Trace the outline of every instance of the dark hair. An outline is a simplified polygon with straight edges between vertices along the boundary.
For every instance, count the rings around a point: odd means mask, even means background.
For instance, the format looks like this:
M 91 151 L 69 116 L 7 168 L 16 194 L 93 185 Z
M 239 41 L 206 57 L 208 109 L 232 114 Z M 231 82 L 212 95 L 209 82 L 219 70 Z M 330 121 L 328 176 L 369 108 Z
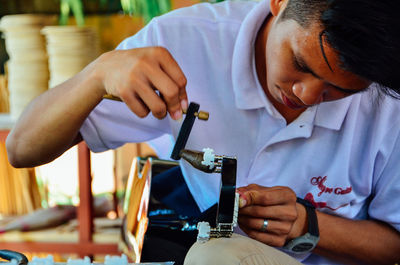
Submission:
M 322 27 L 321 37 L 334 49 L 338 52 L 339 58 L 341 63 L 340 67 L 370 81 L 377 83 L 384 93 L 400 99 L 400 1 L 392 0 L 288 0 L 288 4 L 280 17 L 281 20 L 292 19 L 299 23 L 300 26 L 306 28 L 313 23 L 318 22 Z

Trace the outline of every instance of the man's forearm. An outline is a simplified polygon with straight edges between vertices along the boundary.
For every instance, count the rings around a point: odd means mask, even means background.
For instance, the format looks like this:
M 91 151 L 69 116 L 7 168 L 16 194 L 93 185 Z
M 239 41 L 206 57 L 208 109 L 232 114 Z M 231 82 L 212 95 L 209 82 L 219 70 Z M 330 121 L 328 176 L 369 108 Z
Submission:
M 393 264 L 400 261 L 400 233 L 390 226 L 382 222 L 367 220 L 356 221 L 330 215 L 317 211 L 320 234 L 320 240 L 314 252 L 333 259 L 355 264 L 360 264 L 361 261 L 367 264 Z
M 101 90 L 96 88 L 96 81 L 92 79 L 93 75 L 91 66 L 90 65 L 80 73 L 71 79 L 60 85 L 51 89 L 34 100 L 26 109 L 11 132 L 7 140 L 7 147 L 10 163 L 16 167 L 31 167 L 52 161 L 73 145 L 82 124 L 93 108 L 101 101 L 102 97 Z

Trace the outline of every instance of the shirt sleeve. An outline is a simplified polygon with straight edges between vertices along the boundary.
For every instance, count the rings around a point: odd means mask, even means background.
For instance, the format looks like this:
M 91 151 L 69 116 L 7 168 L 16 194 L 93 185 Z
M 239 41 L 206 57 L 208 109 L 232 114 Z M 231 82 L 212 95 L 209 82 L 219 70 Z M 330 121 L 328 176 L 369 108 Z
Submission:
M 114 149 L 128 142 L 142 142 L 157 138 L 165 134 L 171 134 L 170 124 L 170 117 L 160 120 L 156 119 L 151 113 L 145 118 L 138 118 L 124 103 L 105 99 L 97 105 L 95 109 L 90 114 L 83 124 L 80 129 L 80 133 L 90 149 L 95 152 L 100 152 L 110 149 Z M 116 49 L 128 49 L 152 46 L 157 46 L 157 24 L 155 19 L 133 36 L 125 39 Z
M 400 212 L 399 208 L 400 202 L 400 165 L 399 161 L 400 155 L 400 134 L 399 130 L 400 124 L 395 124 L 385 137 L 376 159 L 375 168 L 375 174 L 373 186 L 372 197 L 368 211 L 370 218 L 380 220 L 389 224 L 399 231 L 400 231 Z M 393 135 L 393 131 L 397 131 L 395 135 Z

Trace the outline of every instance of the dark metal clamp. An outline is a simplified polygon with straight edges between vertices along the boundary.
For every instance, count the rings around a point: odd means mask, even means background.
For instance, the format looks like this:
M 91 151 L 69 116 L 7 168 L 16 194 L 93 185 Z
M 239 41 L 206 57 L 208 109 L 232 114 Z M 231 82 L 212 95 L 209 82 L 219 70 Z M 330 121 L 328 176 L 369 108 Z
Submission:
M 206 173 L 221 173 L 221 180 L 220 195 L 218 203 L 216 218 L 216 226 L 211 228 L 207 222 L 198 222 L 198 228 L 199 232 L 198 239 L 201 242 L 207 241 L 211 237 L 229 237 L 232 235 L 234 226 L 237 224 L 238 200 L 239 199 L 236 193 L 236 183 L 237 159 L 234 157 L 214 155 L 212 149 L 208 148 L 203 149 L 203 152 L 184 149 L 188 139 L 196 117 L 195 114 L 199 108 L 199 104 L 192 102 L 189 106 L 185 119 L 182 125 L 172 152 L 171 157 L 173 159 L 178 160 L 182 158 L 190 163 L 194 167 Z

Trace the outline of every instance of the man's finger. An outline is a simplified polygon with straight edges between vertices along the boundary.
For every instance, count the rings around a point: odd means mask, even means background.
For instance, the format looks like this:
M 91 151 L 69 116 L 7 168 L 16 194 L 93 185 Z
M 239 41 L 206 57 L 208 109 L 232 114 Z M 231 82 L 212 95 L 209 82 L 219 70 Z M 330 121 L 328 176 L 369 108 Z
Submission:
M 176 120 L 182 118 L 182 109 L 180 99 L 180 90 L 178 86 L 175 81 L 170 78 L 168 74 L 165 73 L 162 69 L 157 67 L 149 76 L 149 80 L 154 87 L 159 91 L 162 96 L 167 107 L 167 110 L 170 114 L 172 118 Z
M 145 84 L 147 85 L 141 87 L 137 92 L 140 97 L 144 103 L 150 110 L 152 112 L 153 116 L 159 119 L 161 119 L 165 117 L 167 113 L 167 107 L 165 102 L 164 101 L 155 91 L 149 84 Z
M 294 192 L 290 189 L 286 187 L 273 187 L 271 188 L 265 187 L 258 189 L 253 189 L 245 191 L 242 196 L 246 199 L 246 206 L 253 205 L 260 205 L 267 206 L 285 204 L 292 202 L 296 202 L 296 196 Z
M 266 244 L 272 246 L 278 247 L 282 247 L 285 243 L 286 238 L 275 234 L 269 233 L 261 232 L 258 230 L 251 229 L 244 227 L 240 226 L 240 227 L 249 237 Z
M 182 70 L 171 54 L 165 49 L 164 49 L 162 58 L 159 62 L 160 64 L 160 68 L 174 81 L 177 86 L 179 90 L 179 96 L 181 107 L 181 109 L 186 110 L 188 106 L 188 98 L 186 92 L 187 79 Z
M 265 233 L 270 233 L 278 235 L 286 235 L 290 232 L 291 226 L 291 222 L 284 222 L 272 219 L 264 218 L 266 219 L 260 218 L 254 218 L 247 216 L 239 216 L 238 221 L 240 227 L 245 227 L 248 229 L 254 230 Z M 265 220 L 267 221 L 267 225 L 264 224 Z
M 157 116 L 164 116 L 158 113 L 158 107 L 165 107 L 162 105 L 166 104 L 166 110 L 170 113 L 172 118 L 176 120 L 182 118 L 182 108 L 180 105 L 179 93 L 179 88 L 175 82 L 170 76 L 161 69 L 157 63 L 148 63 L 141 66 L 143 67 L 142 71 L 144 72 L 147 85 L 143 91 L 139 92 L 143 99 L 150 108 L 151 109 L 150 105 L 153 105 L 156 112 Z M 160 97 L 154 91 L 155 88 L 159 93 L 163 97 L 159 99 L 164 101 L 164 104 L 160 105 L 157 99 L 154 104 L 148 101 L 148 99 L 154 100 L 154 96 Z M 152 90 L 150 95 L 150 89 L 154 89 Z
M 180 88 L 179 93 L 179 97 L 182 110 L 186 111 L 188 108 L 188 98 L 186 92 L 186 88 Z
M 297 217 L 296 205 L 294 203 L 293 207 L 292 207 L 288 205 L 275 205 L 264 207 L 266 206 L 252 205 L 240 209 L 239 214 L 240 215 L 244 215 L 253 217 L 257 218 L 278 219 L 288 221 L 292 221 L 296 219 Z
M 140 98 L 138 95 L 131 93 L 133 94 L 127 94 L 123 96 L 123 99 L 126 104 L 131 110 L 134 113 L 139 117 L 142 118 L 146 117 L 149 113 L 150 112 L 148 107 L 146 105 Z

